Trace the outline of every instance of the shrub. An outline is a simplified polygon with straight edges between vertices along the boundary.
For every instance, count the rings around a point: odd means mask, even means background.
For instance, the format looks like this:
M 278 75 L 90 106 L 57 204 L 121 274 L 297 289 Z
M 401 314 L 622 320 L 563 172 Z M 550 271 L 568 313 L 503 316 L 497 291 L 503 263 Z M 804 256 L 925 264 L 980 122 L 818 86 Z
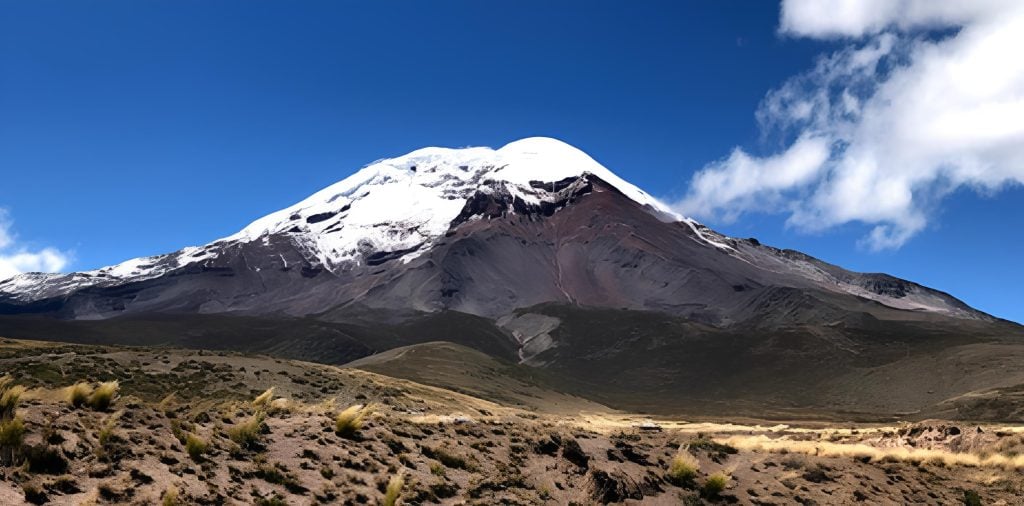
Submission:
M 971 490 L 964 490 L 964 502 L 965 506 L 980 506 L 983 504 L 980 496 L 977 491 Z
M 43 444 L 43 445 L 26 446 L 23 450 L 23 454 L 29 471 L 33 473 L 39 473 L 55 475 L 61 474 L 67 471 L 68 467 L 68 462 L 59 448 Z
M 162 496 L 162 506 L 176 506 L 180 503 L 178 498 L 179 494 L 177 488 L 173 485 L 168 485 Z
M 425 446 L 421 448 L 421 453 L 427 457 L 436 460 L 448 468 L 468 470 L 471 470 L 471 465 L 461 456 L 450 453 L 442 448 L 430 448 Z
M 404 484 L 404 479 L 403 475 L 399 474 L 392 477 L 389 481 L 387 485 L 383 502 L 383 506 L 394 506 L 399 498 Z
M 236 425 L 228 430 L 228 437 L 233 441 L 243 447 L 247 447 L 251 446 L 258 441 L 266 415 L 262 412 L 258 412 L 249 419 Z
M 119 382 L 115 380 L 113 381 L 100 383 L 88 398 L 88 405 L 93 409 L 99 411 L 107 411 L 113 403 L 115 397 L 119 389 Z
M 430 464 L 429 468 L 431 473 L 437 476 L 442 477 L 446 475 L 445 467 L 439 463 L 434 462 Z
M 208 445 L 204 440 L 193 434 L 187 434 L 185 444 L 186 450 L 192 460 L 196 461 L 200 461 L 208 449 Z
M 703 450 L 709 453 L 718 455 L 722 457 L 729 455 L 733 455 L 738 453 L 738 449 L 730 445 L 717 442 L 713 440 L 702 437 L 700 437 L 690 442 L 689 447 L 696 450 Z
M 65 399 L 72 407 L 77 408 L 85 405 L 93 391 L 92 387 L 87 382 L 79 382 L 67 387 L 64 392 Z
M 348 438 L 353 438 L 363 427 L 366 418 L 372 412 L 369 406 L 354 405 L 347 408 L 338 414 L 335 421 L 335 430 L 338 435 Z
M 728 484 L 730 477 L 723 472 L 716 472 L 708 477 L 703 487 L 703 493 L 705 497 L 712 498 L 717 497 L 724 491 Z
M 48 498 L 44 491 L 34 484 L 28 483 L 23 483 L 22 488 L 24 495 L 25 501 L 32 504 L 44 504 L 48 502 Z
M 686 451 L 681 451 L 671 460 L 668 472 L 669 481 L 679 486 L 689 487 L 693 485 L 700 467 L 698 460 Z

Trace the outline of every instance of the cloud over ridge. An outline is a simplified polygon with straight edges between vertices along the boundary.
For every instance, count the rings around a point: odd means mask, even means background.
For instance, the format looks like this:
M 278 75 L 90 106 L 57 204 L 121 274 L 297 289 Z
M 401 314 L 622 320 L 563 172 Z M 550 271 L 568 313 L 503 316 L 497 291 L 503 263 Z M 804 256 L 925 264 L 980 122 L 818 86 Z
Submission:
M 675 205 L 683 213 L 698 217 L 731 220 L 747 212 L 778 212 L 788 214 L 787 225 L 812 232 L 855 221 L 873 227 L 861 242 L 872 251 L 899 247 L 929 224 L 929 216 L 944 196 L 964 186 L 988 194 L 1024 181 L 1024 61 L 1018 54 L 1024 46 L 1024 2 L 989 0 L 962 2 L 930 0 L 783 0 L 779 31 L 786 36 L 845 39 L 847 47 L 820 58 L 814 67 L 767 94 L 756 115 L 764 133 L 790 140 L 779 152 L 758 158 L 737 147 L 727 158 L 708 165 L 694 175 L 687 195 Z
M 70 253 L 49 247 L 33 250 L 19 244 L 11 230 L 13 223 L 7 211 L 0 207 L 0 281 L 25 272 L 58 272 L 62 270 L 69 264 L 71 257 Z

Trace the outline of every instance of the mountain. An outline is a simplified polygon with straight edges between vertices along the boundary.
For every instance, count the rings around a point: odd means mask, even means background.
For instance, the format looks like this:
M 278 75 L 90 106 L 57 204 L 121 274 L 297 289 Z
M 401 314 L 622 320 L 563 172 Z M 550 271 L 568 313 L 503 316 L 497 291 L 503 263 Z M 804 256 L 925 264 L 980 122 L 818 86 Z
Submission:
M 378 161 L 293 206 L 260 218 L 237 233 L 212 243 L 88 272 L 65 274 L 22 274 L 0 283 L 0 335 L 133 344 L 171 344 L 272 353 L 298 358 L 338 363 L 393 349 L 442 339 L 554 374 L 565 390 L 612 405 L 659 411 L 706 409 L 708 396 L 721 400 L 724 411 L 749 403 L 754 413 L 766 404 L 785 409 L 830 409 L 892 414 L 918 410 L 977 388 L 1011 387 L 1024 381 L 1015 368 L 998 378 L 934 386 L 957 369 L 945 361 L 904 379 L 909 392 L 879 402 L 878 393 L 889 387 L 884 380 L 862 389 L 856 378 L 910 359 L 971 350 L 975 361 L 996 360 L 1024 336 L 1021 327 L 989 316 L 944 293 L 889 275 L 854 273 L 803 254 L 721 234 L 680 215 L 575 148 L 554 139 L 530 137 L 499 148 L 425 148 L 397 158 Z M 999 344 L 980 352 L 973 346 Z

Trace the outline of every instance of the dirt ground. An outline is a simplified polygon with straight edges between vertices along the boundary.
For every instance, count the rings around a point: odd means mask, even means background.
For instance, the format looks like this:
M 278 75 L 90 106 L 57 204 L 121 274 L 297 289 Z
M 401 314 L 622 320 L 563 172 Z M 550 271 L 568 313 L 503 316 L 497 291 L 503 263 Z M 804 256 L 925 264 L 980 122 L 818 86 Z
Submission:
M 0 436 L 0 504 L 386 504 L 389 482 L 397 493 L 397 504 L 865 504 L 1020 504 L 1024 493 L 1024 427 L 930 421 L 900 424 L 690 423 L 598 409 L 571 414 L 505 406 L 455 392 L 357 370 L 263 357 L 201 351 L 85 346 L 0 339 L 0 375 L 10 375 L 9 385 L 26 386 L 11 417 L 23 421 L 25 435 L 16 445 Z M 73 406 L 64 388 L 80 381 L 96 383 L 117 380 L 119 389 L 110 407 Z M 337 416 L 349 406 L 368 406 L 361 428 L 338 431 Z M 681 479 L 669 471 L 682 454 L 695 464 L 692 476 Z M 716 474 L 726 477 L 724 489 L 717 492 L 712 485 Z

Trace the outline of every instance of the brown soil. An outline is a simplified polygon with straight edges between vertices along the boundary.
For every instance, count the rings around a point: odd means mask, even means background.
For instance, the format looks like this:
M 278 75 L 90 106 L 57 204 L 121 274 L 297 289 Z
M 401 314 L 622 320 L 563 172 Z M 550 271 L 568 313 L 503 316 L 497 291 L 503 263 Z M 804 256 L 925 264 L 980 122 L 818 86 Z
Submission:
M 160 504 L 169 489 L 177 490 L 178 504 L 377 504 L 383 501 L 388 482 L 397 475 L 405 477 L 398 504 L 700 504 L 704 503 L 741 504 L 962 504 L 976 493 L 984 504 L 1016 504 L 1024 484 L 1013 456 L 1024 451 L 1024 429 L 931 421 L 883 426 L 688 423 L 677 420 L 652 420 L 587 404 L 574 413 L 542 409 L 544 395 L 521 397 L 533 401 L 528 409 L 504 405 L 460 393 L 363 371 L 256 356 L 183 350 L 104 347 L 0 340 L 0 370 L 28 388 L 16 411 L 25 422 L 26 434 L 13 465 L 0 468 L 0 504 L 23 504 L 27 499 L 54 504 Z M 109 412 L 71 406 L 61 394 L 62 387 L 81 381 L 120 381 L 120 390 Z M 336 434 L 334 416 L 354 404 L 372 405 L 372 413 L 353 437 Z M 692 481 L 676 481 L 667 476 L 670 463 L 681 452 L 690 453 L 700 465 Z M 239 444 L 228 433 L 261 411 L 266 416 L 253 440 Z M 709 476 L 718 471 L 731 476 L 724 491 L 716 495 L 703 491 Z M 206 451 L 191 457 L 182 441 L 190 435 L 207 443 Z M 272 386 L 277 400 L 258 408 L 251 400 Z M 876 449 L 876 454 L 837 451 L 863 447 Z

